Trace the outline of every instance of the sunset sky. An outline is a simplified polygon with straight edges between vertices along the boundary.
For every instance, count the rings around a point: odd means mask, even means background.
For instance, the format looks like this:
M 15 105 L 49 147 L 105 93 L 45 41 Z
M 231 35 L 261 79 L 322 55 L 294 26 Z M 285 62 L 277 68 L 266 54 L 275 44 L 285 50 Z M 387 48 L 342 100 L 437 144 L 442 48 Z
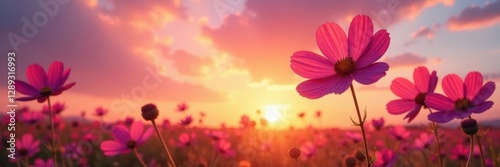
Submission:
M 17 51 L 17 78 L 26 80 L 25 70 L 29 64 L 37 63 L 47 69 L 52 61 L 59 60 L 72 70 L 68 81 L 76 83 L 75 87 L 52 99 L 66 104 L 65 116 L 78 115 L 85 110 L 92 119 L 94 110 L 99 106 L 110 109 L 110 114 L 104 120 L 114 121 L 129 116 L 140 118 L 140 107 L 147 103 L 156 103 L 160 109 L 160 118 L 168 118 L 175 123 L 185 115 L 175 112 L 177 104 L 185 101 L 190 107 L 187 113 L 197 117 L 202 110 L 207 114 L 205 125 L 217 126 L 224 122 L 228 125 L 237 126 L 240 116 L 245 114 L 257 119 L 256 110 L 266 111 L 279 109 L 282 115 L 276 126 L 304 126 L 295 115 L 302 111 L 307 112 L 306 121 L 318 125 L 312 116 L 315 110 L 323 111 L 322 125 L 347 127 L 352 125 L 349 118 L 356 116 L 350 92 L 339 95 L 328 95 L 318 100 L 310 100 L 300 96 L 294 88 L 305 79 L 293 73 L 290 67 L 290 57 L 295 51 L 306 50 L 320 53 L 315 40 L 316 28 L 326 22 L 335 22 L 346 30 L 353 17 L 359 14 L 369 15 L 372 19 L 376 30 L 387 29 L 392 40 L 387 52 L 380 60 L 391 65 L 387 75 L 378 82 L 369 86 L 354 83 L 361 108 L 367 109 L 369 119 L 385 117 L 389 124 L 404 124 L 403 115 L 389 115 L 385 107 L 388 102 L 398 97 L 389 90 L 390 82 L 397 77 L 411 78 L 414 68 L 424 66 L 436 71 L 440 80 L 436 91 L 442 93 L 441 80 L 446 74 L 455 73 L 462 77 L 471 71 L 480 71 L 488 81 L 500 82 L 500 1 L 408 0 L 364 0 L 346 1 L 316 0 L 180 0 L 172 1 L 150 0 L 144 1 L 122 0 L 51 0 L 29 1 L 5 0 L 0 2 L 0 51 L 4 56 L 0 68 L 6 69 L 7 52 L 13 50 Z M 497 103 L 492 109 L 474 117 L 480 120 L 499 119 L 500 107 Z M 423 111 L 411 124 L 427 123 L 427 111 Z M 38 110 L 43 106 L 35 101 L 17 103 Z M 7 77 L 1 77 L 0 92 L 6 94 Z M 499 103 L 500 89 L 489 99 Z M 58 5 L 48 7 L 38 4 L 47 1 Z M 33 24 L 37 31 L 26 28 L 26 24 Z M 2 100 L 0 105 L 5 106 L 7 100 Z

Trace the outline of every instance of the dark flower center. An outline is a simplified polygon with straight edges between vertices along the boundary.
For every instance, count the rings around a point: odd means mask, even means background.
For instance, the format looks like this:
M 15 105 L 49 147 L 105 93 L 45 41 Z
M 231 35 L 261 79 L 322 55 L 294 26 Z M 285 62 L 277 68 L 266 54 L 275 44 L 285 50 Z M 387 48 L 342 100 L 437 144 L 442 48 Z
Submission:
M 353 71 L 355 70 L 355 62 L 350 56 L 339 61 L 334 65 L 334 69 L 336 73 L 342 76 L 348 75 L 349 74 Z
M 426 93 L 420 93 L 414 98 L 416 99 L 414 99 L 417 104 L 425 106 L 423 107 L 426 108 L 428 107 L 426 106 L 425 101 Z
M 23 148 L 19 150 L 19 154 L 24 157 L 25 156 L 28 154 L 28 150 L 24 148 Z
M 471 108 L 470 100 L 466 98 L 462 98 L 455 101 L 455 109 L 460 110 L 465 110 L 469 108 L 470 106 Z
M 40 95 L 43 97 L 48 97 L 52 94 L 51 90 L 52 92 L 51 88 L 47 87 L 45 87 L 40 90 Z
M 128 142 L 127 142 L 126 146 L 127 144 L 127 148 L 132 149 L 134 149 L 137 143 L 135 142 L 137 141 L 131 140 Z

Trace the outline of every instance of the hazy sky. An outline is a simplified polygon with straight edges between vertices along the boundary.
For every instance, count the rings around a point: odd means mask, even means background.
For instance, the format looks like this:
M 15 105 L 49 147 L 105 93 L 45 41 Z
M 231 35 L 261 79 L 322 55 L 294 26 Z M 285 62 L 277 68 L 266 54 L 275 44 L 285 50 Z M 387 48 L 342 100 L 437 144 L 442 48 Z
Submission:
M 345 29 L 356 14 L 365 14 L 371 17 L 377 30 L 383 28 L 389 31 L 391 39 L 390 47 L 380 61 L 388 62 L 390 66 L 387 76 L 373 85 L 365 86 L 355 83 L 360 106 L 367 109 L 368 118 L 385 117 L 390 124 L 406 123 L 403 115 L 393 116 L 388 114 L 385 107 L 388 102 L 397 98 L 389 89 L 390 82 L 397 77 L 411 78 L 414 67 L 424 66 L 437 71 L 440 81 L 446 74 L 455 73 L 462 77 L 471 71 L 478 71 L 484 74 L 487 81 L 500 81 L 500 1 L 407 0 L 360 0 L 356 1 L 308 0 L 180 0 L 175 1 L 153 0 L 144 1 L 122 0 L 51 0 L 29 1 L 5 0 L 0 2 L 0 51 L 5 55 L 0 68 L 5 69 L 7 51 L 17 50 L 17 77 L 26 81 L 25 70 L 29 64 L 37 63 L 46 68 L 55 60 L 63 61 L 66 68 L 73 69 L 68 80 L 76 82 L 75 87 L 52 100 L 66 103 L 67 109 L 62 115 L 78 115 L 82 111 L 87 111 L 91 116 L 96 107 L 102 106 L 111 110 L 110 114 L 104 119 L 112 121 L 130 116 L 140 118 L 140 108 L 143 104 L 153 102 L 161 108 L 160 117 L 176 122 L 184 115 L 175 112 L 176 104 L 185 101 L 190 105 L 188 113 L 196 117 L 201 110 L 207 113 L 205 124 L 216 126 L 223 122 L 229 125 L 236 125 L 243 114 L 256 118 L 256 109 L 282 108 L 283 119 L 277 122 L 284 126 L 303 126 L 296 116 L 298 112 L 305 111 L 308 122 L 316 123 L 312 116 L 314 111 L 323 110 L 323 125 L 351 126 L 349 116 L 356 117 L 350 91 L 340 95 L 329 95 L 317 100 L 311 100 L 301 97 L 294 88 L 304 79 L 293 73 L 290 67 L 290 57 L 295 51 L 306 50 L 320 53 L 315 41 L 315 29 L 324 22 L 336 22 Z M 482 120 L 499 118 L 500 107 L 497 103 L 492 109 L 474 117 Z M 413 123 L 420 124 L 427 122 L 427 111 L 422 111 Z M 40 110 L 43 105 L 34 101 L 23 103 L 35 110 Z M 2 94 L 6 94 L 6 77 L 2 77 L 0 85 Z M 500 94 L 498 89 L 490 99 L 498 101 Z M 437 92 L 442 92 L 439 81 Z M 0 104 L 4 106 L 7 102 L 3 99 Z

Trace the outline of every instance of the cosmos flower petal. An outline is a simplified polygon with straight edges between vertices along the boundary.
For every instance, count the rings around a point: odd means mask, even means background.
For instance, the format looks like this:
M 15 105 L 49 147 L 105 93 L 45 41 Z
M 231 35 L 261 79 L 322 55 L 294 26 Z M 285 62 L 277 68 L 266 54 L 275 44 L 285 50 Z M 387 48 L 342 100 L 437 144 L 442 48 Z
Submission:
M 469 99 L 474 99 L 474 98 L 478 93 L 483 85 L 483 77 L 481 73 L 477 72 L 471 72 L 469 73 L 468 73 L 464 81 L 465 91 L 465 96 Z
M 36 88 L 25 82 L 20 80 L 15 80 L 15 85 L 16 91 L 17 91 L 23 94 L 30 96 L 36 96 L 40 95 L 40 91 L 36 89 Z
M 429 79 L 429 86 L 427 92 L 428 93 L 434 93 L 435 89 L 437 85 L 438 80 L 437 73 L 436 71 L 432 71 L 432 72 Z
M 34 141 L 33 135 L 32 135 L 28 133 L 28 134 L 23 135 L 22 139 L 21 140 L 22 145 L 25 147 L 30 147 L 31 143 L 32 145 L 33 139 Z
M 297 51 L 299 52 L 295 52 L 291 58 L 291 67 L 294 72 L 299 75 L 305 78 L 312 79 L 322 78 L 330 76 L 335 74 L 334 68 L 334 64 L 330 61 L 322 56 L 319 55 L 315 53 L 307 51 Z
M 27 77 L 31 85 L 37 89 L 40 90 L 45 87 L 48 86 L 47 76 L 45 71 L 40 65 L 36 64 L 31 64 L 33 65 L 29 65 L 26 71 L 27 75 Z
M 390 114 L 397 115 L 407 112 L 415 108 L 417 108 L 417 104 L 413 100 L 399 99 L 398 100 L 394 100 L 389 102 L 386 106 L 387 109 Z
M 393 80 L 390 86 L 391 91 L 395 94 L 403 99 L 414 100 L 418 93 L 417 89 L 415 87 L 408 79 L 404 78 L 397 78 Z
M 316 35 L 316 41 L 320 50 L 330 61 L 335 62 L 347 57 L 348 46 L 347 41 L 347 37 L 345 33 L 342 28 L 338 25 L 332 22 L 327 22 L 317 28 Z
M 360 69 L 356 69 L 355 71 L 351 73 L 351 77 L 358 82 L 365 85 L 373 84 L 386 75 L 386 71 L 389 69 L 389 65 L 383 62 L 379 62 L 377 63 L 372 64 Z
M 410 111 L 408 113 L 404 118 L 404 119 L 408 118 L 408 123 L 409 123 L 417 116 L 421 109 L 421 106 L 420 105 L 416 105 L 418 106 L 414 108 Z
M 390 43 L 390 39 L 389 34 L 386 30 L 378 30 L 374 35 L 371 40 L 370 44 L 367 48 L 363 55 L 356 62 L 356 67 L 361 68 L 366 67 L 366 66 L 371 64 L 378 60 L 384 55 L 388 48 Z
M 307 98 L 312 99 L 316 99 L 324 96 L 331 93 L 340 94 L 346 91 L 349 87 L 352 82 L 352 78 L 350 77 L 343 77 L 339 75 L 334 75 L 329 77 L 317 79 L 313 79 L 305 81 L 301 83 L 297 86 L 297 90 L 299 94 Z
M 481 88 L 475 97 L 472 101 L 471 103 L 474 105 L 477 105 L 485 101 L 492 95 L 496 88 L 496 86 L 494 82 L 489 81 Z
M 462 80 L 458 75 L 454 74 L 449 74 L 443 78 L 442 85 L 443 90 L 448 97 L 452 100 L 457 100 L 457 99 L 465 97 L 464 94 L 464 85 Z
M 426 105 L 431 108 L 434 109 L 441 111 L 449 111 L 454 109 L 455 107 L 455 105 L 453 101 L 443 95 L 435 93 L 430 93 L 426 95 L 425 103 Z
M 62 62 L 56 61 L 54 62 L 53 62 L 49 68 L 47 76 L 48 78 L 48 86 L 53 90 L 55 90 L 59 84 L 60 82 L 61 77 L 63 74 L 64 66 Z
M 416 89 L 417 87 L 418 92 L 426 93 L 429 89 L 429 86 L 430 74 L 427 68 L 420 66 L 422 67 L 418 67 L 414 70 L 413 77 L 415 84 Z
M 131 140 L 131 137 L 129 131 L 125 126 L 121 125 L 116 125 L 112 130 L 112 135 L 115 140 L 121 142 L 119 143 L 125 144 Z
M 101 149 L 104 153 L 104 155 L 109 156 L 113 156 L 128 151 L 128 148 L 124 145 L 118 142 L 110 140 L 109 140 L 101 143 L 100 147 Z
M 142 144 L 148 139 L 149 139 L 149 138 L 152 134 L 154 129 L 155 128 L 151 127 L 147 129 L 138 141 Z
M 348 35 L 348 44 L 349 48 L 348 51 L 349 51 L 348 55 L 349 55 L 356 61 L 359 59 L 367 47 L 369 45 L 373 35 L 373 24 L 369 16 L 363 15 L 358 15 L 353 18 L 353 19 L 350 25 Z
M 487 101 L 485 102 L 484 102 L 480 104 L 473 110 L 470 112 L 478 114 L 490 109 L 493 106 L 494 102 L 492 101 Z
M 135 121 L 131 126 L 130 131 L 130 135 L 132 140 L 137 141 L 139 141 L 141 138 L 144 128 L 144 127 L 143 123 L 139 121 Z
M 428 115 L 428 119 L 435 122 L 440 123 L 446 123 L 458 117 L 457 112 L 453 111 L 449 112 L 440 111 L 438 112 L 431 113 Z

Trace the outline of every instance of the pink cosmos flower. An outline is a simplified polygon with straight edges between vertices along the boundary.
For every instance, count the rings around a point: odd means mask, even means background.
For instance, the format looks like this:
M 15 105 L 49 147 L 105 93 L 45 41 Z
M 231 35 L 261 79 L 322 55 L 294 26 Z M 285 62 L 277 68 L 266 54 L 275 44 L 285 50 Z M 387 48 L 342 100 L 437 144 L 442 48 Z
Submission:
M 21 114 L 21 121 L 27 124 L 33 125 L 39 122 L 43 117 L 42 113 L 38 112 L 28 111 L 29 112 L 25 112 Z
M 45 71 L 39 64 L 35 64 L 29 65 L 26 71 L 27 77 L 30 84 L 20 80 L 15 80 L 16 91 L 28 96 L 26 97 L 16 98 L 16 100 L 23 101 L 29 101 L 37 99 L 39 103 L 45 102 L 46 98 L 50 96 L 55 96 L 60 94 L 64 91 L 70 88 L 76 84 L 74 82 L 64 85 L 69 76 L 71 69 L 64 70 L 64 66 L 62 62 L 56 61 L 51 64 L 47 74 Z
M 319 133 L 313 136 L 315 137 L 313 138 L 314 142 L 317 145 L 315 146 L 321 147 L 325 146 L 328 142 L 328 140 L 324 134 L 323 133 Z
M 291 58 L 291 68 L 297 74 L 309 80 L 300 83 L 297 87 L 299 94 L 310 99 L 316 99 L 332 93 L 340 94 L 346 91 L 352 83 L 353 80 L 365 85 L 373 84 L 381 78 L 386 75 L 386 72 L 389 68 L 389 64 L 381 62 L 375 63 L 385 53 L 389 46 L 390 40 L 389 33 L 384 29 L 380 30 L 373 34 L 373 25 L 370 17 L 363 15 L 358 15 L 352 19 L 347 38 L 345 33 L 339 25 L 329 22 L 322 25 L 316 30 L 316 40 L 319 48 L 325 57 L 309 51 L 301 51 L 295 52 Z
M 53 107 L 51 108 L 53 113 L 56 114 L 60 114 L 65 108 L 65 104 L 63 103 L 57 102 L 51 106 Z M 49 115 L 50 115 L 48 108 L 48 107 L 49 106 L 45 105 L 42 110 L 42 113 Z
M 383 126 L 385 122 L 384 118 L 383 117 L 379 117 L 381 118 L 377 120 L 378 119 L 372 119 L 371 124 L 372 122 L 372 126 L 377 130 L 380 130 Z
M 31 133 L 27 133 L 22 136 L 21 140 L 16 140 L 16 150 L 18 154 L 15 155 L 19 155 L 16 159 L 28 158 L 31 157 L 40 151 L 39 144 L 40 146 L 40 141 L 38 140 L 34 140 L 33 136 Z
M 187 147 L 193 144 L 193 143 L 196 138 L 196 134 L 194 133 L 189 134 L 187 133 L 183 133 L 179 135 L 177 144 L 176 145 L 180 147 Z
M 308 142 L 303 143 L 300 148 L 301 154 L 300 158 L 304 159 L 305 160 L 312 158 L 317 154 L 317 149 L 315 145 L 310 141 L 306 141 Z
M 465 146 L 462 144 L 458 144 L 453 148 L 451 149 L 451 153 L 450 158 L 454 160 L 458 160 L 467 161 L 468 159 L 469 150 L 471 150 L 466 146 Z
M 53 167 L 54 163 L 53 165 L 53 159 L 51 158 L 47 159 L 46 161 L 40 158 L 36 158 L 38 159 L 35 159 L 34 163 L 34 167 Z
M 447 97 L 441 94 L 433 93 L 427 95 L 426 104 L 431 108 L 438 110 L 438 112 L 435 112 L 428 115 L 428 119 L 440 123 L 445 123 L 457 118 L 462 119 L 468 117 L 473 113 L 479 114 L 491 108 L 495 102 L 491 101 L 486 101 L 493 93 L 496 87 L 494 82 L 490 81 L 483 85 L 483 77 L 481 73 L 477 72 L 469 72 L 464 81 L 456 74 L 451 74 L 444 77 L 442 83 L 443 90 Z
M 376 159 L 373 163 L 373 167 L 390 167 L 394 166 L 397 160 L 397 156 L 394 151 L 387 149 L 383 149 L 379 151 L 376 151 L 375 155 Z
M 406 140 L 410 135 L 410 131 L 407 131 L 406 128 L 400 125 L 396 125 L 398 126 L 391 127 L 389 130 L 390 135 L 397 140 Z
M 207 136 L 211 139 L 216 142 L 220 140 L 228 138 L 226 136 L 226 134 L 222 131 L 212 131 L 206 130 L 205 132 Z
M 427 108 L 425 101 L 428 94 L 433 93 L 436 87 L 438 79 L 435 70 L 430 73 L 426 67 L 419 67 L 414 70 L 413 79 L 415 84 L 411 83 L 408 79 L 402 78 L 397 78 L 393 80 L 390 87 L 392 92 L 401 98 L 401 99 L 391 101 L 386 105 L 387 109 L 390 114 L 397 115 L 402 114 L 408 112 L 404 119 L 408 118 L 408 122 L 411 122 L 418 114 L 422 107 Z
M 128 126 L 132 125 L 134 121 L 134 118 L 132 117 L 126 117 L 124 121 L 124 124 Z
M 192 123 L 193 119 L 191 116 L 186 116 L 185 118 L 180 121 L 180 125 L 187 126 L 188 126 Z
M 171 126 L 170 120 L 166 119 L 165 118 L 162 122 L 162 127 L 167 128 Z
M 101 150 L 103 151 L 105 156 L 114 156 L 118 154 L 123 154 L 127 153 L 133 149 L 142 146 L 145 142 L 151 135 L 154 129 L 151 127 L 144 131 L 144 127 L 143 122 L 137 121 L 132 124 L 130 128 L 130 132 L 125 126 L 121 125 L 116 125 L 112 130 L 112 135 L 115 140 L 107 140 L 102 142 L 100 146 Z
M 420 138 L 415 139 L 414 142 L 414 146 L 419 149 L 426 149 L 430 148 L 434 141 L 434 136 L 426 133 L 421 133 L 419 137 Z
M 184 102 L 180 103 L 177 105 L 177 111 L 180 112 L 184 112 L 190 107 Z
M 363 134 L 354 132 L 346 131 L 345 134 L 347 137 L 347 138 L 351 139 L 354 143 L 360 143 L 358 142 L 362 141 L 362 135 Z
M 104 107 L 99 107 L 95 109 L 95 114 L 96 116 L 101 117 L 105 115 L 109 112 L 108 110 L 103 108 Z
M 215 143 L 216 151 L 224 157 L 231 157 L 235 156 L 235 154 L 234 150 L 231 149 L 231 143 L 225 140 L 219 140 L 219 141 Z

